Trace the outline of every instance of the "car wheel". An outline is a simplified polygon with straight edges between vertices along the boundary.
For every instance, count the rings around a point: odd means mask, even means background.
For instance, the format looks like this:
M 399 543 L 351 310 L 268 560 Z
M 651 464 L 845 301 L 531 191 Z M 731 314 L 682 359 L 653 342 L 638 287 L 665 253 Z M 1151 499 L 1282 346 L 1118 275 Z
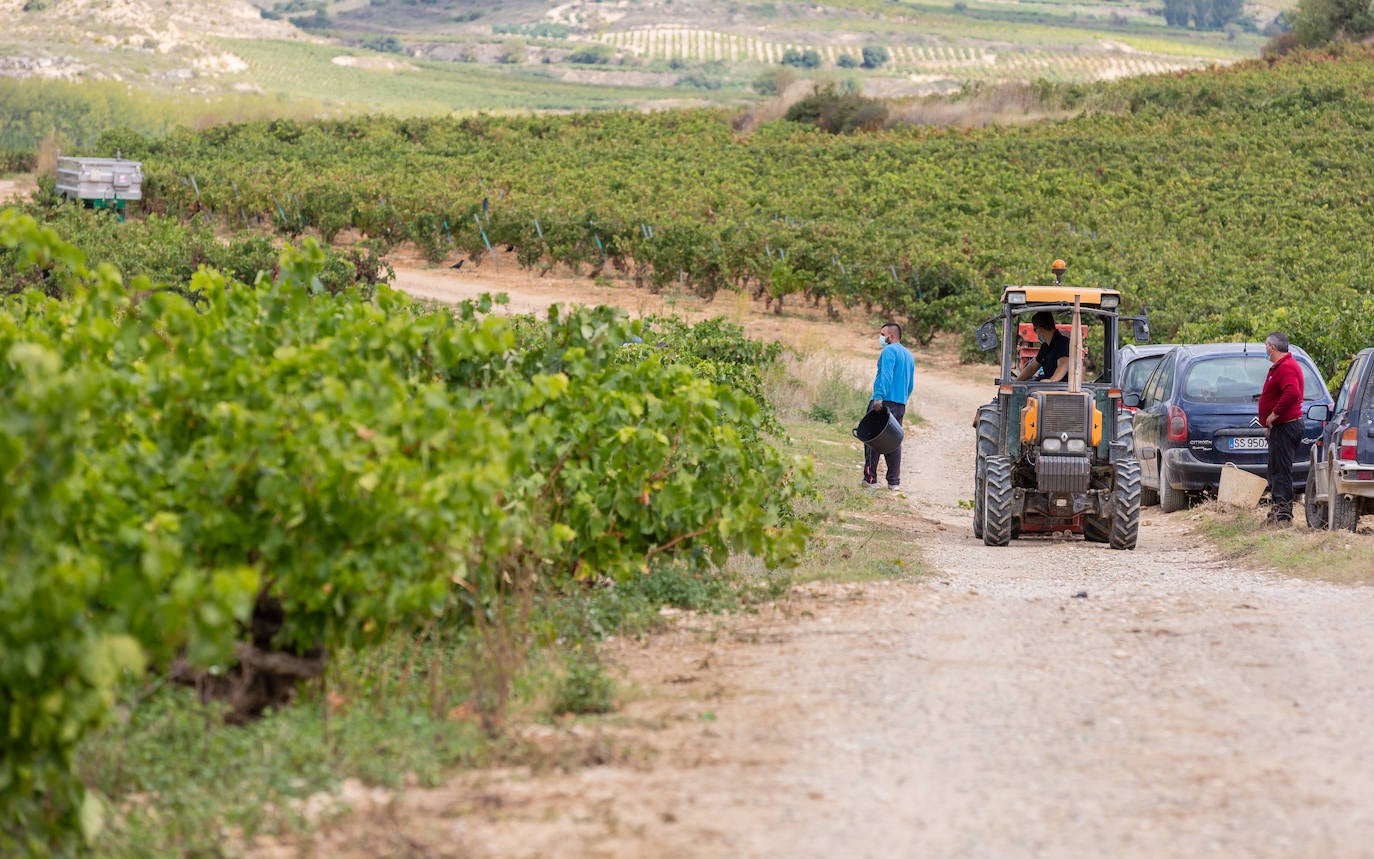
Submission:
M 1171 484 L 1171 474 L 1166 460 L 1161 456 L 1159 470 L 1159 486 L 1158 493 L 1161 512 L 1167 514 L 1186 508 L 1186 496 L 1184 491 L 1173 488 Z
M 1315 489 L 1317 482 L 1316 477 L 1321 466 L 1317 459 L 1315 449 L 1309 457 L 1309 467 L 1307 484 L 1303 495 L 1305 516 L 1309 528 L 1318 529 L 1326 529 L 1328 525 L 1328 514 L 1327 499 L 1318 495 Z
M 1330 501 L 1332 508 L 1332 528 L 1352 531 L 1356 530 L 1359 518 L 1359 499 L 1348 497 L 1333 490 Z

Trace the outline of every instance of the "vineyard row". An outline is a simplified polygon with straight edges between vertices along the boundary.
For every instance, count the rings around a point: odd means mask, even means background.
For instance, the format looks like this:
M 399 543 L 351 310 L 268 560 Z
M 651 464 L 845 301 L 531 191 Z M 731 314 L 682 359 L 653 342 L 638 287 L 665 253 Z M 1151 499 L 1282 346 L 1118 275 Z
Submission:
M 1202 63 L 1179 58 L 1124 52 L 1080 51 L 994 50 L 989 48 L 943 44 L 887 46 L 891 60 L 884 67 L 897 71 L 956 74 L 968 77 L 1028 77 L 1044 71 L 1051 78 L 1094 79 L 1159 73 L 1197 67 Z M 842 55 L 861 59 L 859 47 L 799 44 L 711 30 L 659 26 L 608 32 L 599 37 L 604 44 L 641 56 L 654 58 L 736 62 L 753 61 L 774 64 L 780 62 L 788 51 L 815 51 L 824 65 L 835 66 Z

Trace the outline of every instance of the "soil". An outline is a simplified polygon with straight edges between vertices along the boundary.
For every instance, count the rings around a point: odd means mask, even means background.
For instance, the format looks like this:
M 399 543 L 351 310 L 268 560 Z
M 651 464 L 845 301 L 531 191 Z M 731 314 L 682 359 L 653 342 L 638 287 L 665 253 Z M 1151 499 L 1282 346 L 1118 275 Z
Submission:
M 1190 513 L 1145 512 L 1137 550 L 1115 551 L 1071 537 L 1024 539 L 990 549 L 972 536 L 971 513 L 958 502 L 971 496 L 974 408 L 990 397 L 990 370 L 958 366 L 950 347 L 918 351 L 917 410 L 926 420 L 908 431 L 902 493 L 880 492 L 875 515 L 909 530 L 930 573 L 909 580 L 803 586 L 761 612 L 725 618 L 685 614 L 646 640 L 610 640 L 604 650 L 631 692 L 618 714 L 593 722 L 524 729 L 525 740 L 581 748 L 581 766 L 537 772 L 526 768 L 464 773 L 440 788 L 389 793 L 347 783 L 333 802 L 352 811 L 328 820 L 306 844 L 258 843 L 252 856 L 597 857 L 1374 857 L 1374 733 L 1366 726 L 1374 705 L 1374 591 L 1302 581 L 1229 565 L 1186 527 Z M 499 288 L 510 296 L 510 311 L 542 310 L 554 301 L 615 303 L 635 313 L 725 314 L 754 334 L 833 354 L 863 379 L 874 362 L 872 321 L 830 321 L 820 312 L 759 313 L 749 301 L 724 296 L 713 303 L 514 270 L 427 268 L 401 261 L 396 282 L 413 294 L 452 301 Z M 862 453 L 851 449 L 856 485 Z
M 36 188 L 35 178 L 31 175 L 26 175 L 7 178 L 0 178 L 0 207 L 13 202 L 20 202 L 25 197 L 31 194 Z

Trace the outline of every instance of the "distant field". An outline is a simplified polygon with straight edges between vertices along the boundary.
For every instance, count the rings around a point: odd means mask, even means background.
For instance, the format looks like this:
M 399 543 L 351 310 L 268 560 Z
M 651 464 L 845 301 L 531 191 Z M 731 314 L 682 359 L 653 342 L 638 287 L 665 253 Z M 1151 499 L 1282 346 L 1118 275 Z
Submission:
M 1266 38 L 1259 33 L 1276 12 L 1251 4 L 1251 16 L 1222 30 L 1208 31 L 1166 26 L 1158 2 L 1065 0 L 830 0 L 816 3 L 728 2 L 717 0 L 606 3 L 577 0 L 556 4 L 449 2 L 417 5 L 413 0 L 348 0 L 327 5 L 341 36 L 360 39 L 382 25 L 413 53 L 440 55 L 456 44 L 467 45 L 487 67 L 508 73 L 491 61 L 499 43 L 524 38 L 531 47 L 525 67 L 576 67 L 567 55 L 592 43 L 617 51 L 604 65 L 630 70 L 670 67 L 689 74 L 693 64 L 711 63 L 719 86 L 701 96 L 719 101 L 747 95 L 747 84 L 765 69 L 780 63 L 788 49 L 817 51 L 821 68 L 803 74 L 832 73 L 844 55 L 857 59 L 866 44 L 886 48 L 892 59 L 878 68 L 851 72 L 887 95 L 919 95 L 964 83 L 1006 80 L 1076 82 L 1187 69 L 1257 57 Z
M 32 150 L 44 139 L 57 149 L 91 141 L 106 129 L 125 124 L 145 134 L 176 126 L 259 116 L 339 115 L 377 111 L 399 115 L 732 106 L 758 102 L 792 79 L 842 82 L 870 97 L 904 99 L 1005 82 L 1081 83 L 1194 69 L 1258 56 L 1276 9 L 1251 4 L 1249 17 L 1215 32 L 1165 26 L 1157 0 L 926 0 L 823 0 L 813 3 L 748 0 L 568 0 L 554 4 L 537 0 L 346 0 L 306 4 L 252 0 L 271 20 L 235 0 L 206 5 L 200 0 L 64 0 L 18 16 L 0 37 L 0 75 L 45 92 L 0 88 L 0 136 L 11 149 Z M 780 64 L 788 51 L 816 51 L 816 68 L 786 69 Z M 885 48 L 889 59 L 873 69 L 853 68 L 867 45 Z
M 1143 50 L 1123 42 L 1054 49 L 1005 45 L 1000 47 L 936 41 L 911 45 L 883 45 L 891 56 L 883 72 L 945 76 L 961 80 L 1046 80 L 1065 82 L 1106 79 L 1202 67 L 1210 60 L 1229 60 L 1233 57 L 1187 55 L 1182 46 L 1154 39 L 1150 50 Z M 759 37 L 677 26 L 659 26 L 604 33 L 601 42 L 633 56 L 661 60 L 777 64 L 788 50 L 815 50 L 824 68 L 836 67 L 842 56 L 861 58 L 862 44 L 845 45 L 773 41 Z M 1175 48 L 1175 54 L 1158 48 Z
M 496 69 L 480 65 L 414 60 L 331 46 L 294 42 L 221 40 L 220 44 L 243 59 L 249 67 L 242 77 L 267 91 L 284 94 L 293 99 L 313 99 L 348 111 L 373 110 L 402 114 L 428 114 L 471 111 L 590 110 L 658 103 L 684 104 L 693 100 L 693 91 L 671 88 L 613 87 L 565 82 L 531 70 Z M 342 65 L 333 61 L 344 55 L 402 66 L 397 70 Z

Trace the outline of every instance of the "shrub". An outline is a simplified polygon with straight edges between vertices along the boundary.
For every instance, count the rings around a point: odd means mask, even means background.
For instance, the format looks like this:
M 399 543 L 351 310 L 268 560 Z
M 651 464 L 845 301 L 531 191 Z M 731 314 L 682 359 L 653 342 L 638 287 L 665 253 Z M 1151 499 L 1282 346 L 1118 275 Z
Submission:
M 560 683 L 552 708 L 555 715 L 568 714 L 591 714 L 611 712 L 614 708 L 614 683 L 599 663 L 583 658 L 576 657 L 569 659 L 565 675 Z
M 862 48 L 862 67 L 866 69 L 875 69 L 880 67 L 888 62 L 890 58 L 889 52 L 885 47 L 879 46 L 866 46 Z
M 880 129 L 886 125 L 888 118 L 888 109 L 883 102 L 861 96 L 855 93 L 839 91 L 833 83 L 829 83 L 790 107 L 785 116 L 788 121 L 815 125 L 828 132 L 838 134 L 862 130 L 871 131 Z
M 591 45 L 572 51 L 568 56 L 568 61 L 575 64 L 594 65 L 602 65 L 610 63 L 614 58 L 614 51 L 605 45 Z
M 361 41 L 359 46 L 365 49 L 382 53 L 389 53 L 402 54 L 406 51 L 404 45 L 397 37 L 388 35 L 369 38 Z
M 763 72 L 752 82 L 751 86 L 759 95 L 772 96 L 781 95 L 797 78 L 796 74 L 791 68 L 785 67 L 784 68 L 770 69 Z

